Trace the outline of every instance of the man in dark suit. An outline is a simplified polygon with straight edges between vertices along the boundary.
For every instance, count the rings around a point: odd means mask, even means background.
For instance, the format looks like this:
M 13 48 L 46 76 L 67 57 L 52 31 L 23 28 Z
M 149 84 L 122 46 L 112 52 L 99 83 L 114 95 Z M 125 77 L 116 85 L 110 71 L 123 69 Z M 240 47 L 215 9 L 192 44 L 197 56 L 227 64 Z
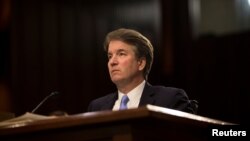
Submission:
M 187 95 L 184 90 L 178 88 L 159 86 L 153 86 L 148 83 L 147 80 L 152 64 L 153 60 L 153 47 L 151 43 L 147 38 L 137 31 L 130 29 L 126 29 L 122 28 L 122 29 L 115 30 L 106 35 L 106 39 L 104 43 L 104 48 L 107 53 L 108 57 L 108 66 L 110 77 L 112 81 L 117 87 L 117 91 L 105 96 L 92 101 L 88 107 L 88 111 L 118 110 L 124 105 L 122 101 L 124 97 L 127 100 L 125 105 L 126 109 L 135 108 L 149 104 L 169 108 L 186 112 L 194 113 L 193 108 Z

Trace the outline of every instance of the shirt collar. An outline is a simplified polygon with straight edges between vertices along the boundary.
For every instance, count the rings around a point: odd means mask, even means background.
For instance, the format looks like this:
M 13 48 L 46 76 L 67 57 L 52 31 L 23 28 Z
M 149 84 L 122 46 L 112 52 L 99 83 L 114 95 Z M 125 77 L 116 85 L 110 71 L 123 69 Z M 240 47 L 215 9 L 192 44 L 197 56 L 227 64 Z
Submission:
M 144 79 L 142 82 L 128 93 L 127 94 L 127 95 L 130 100 L 135 99 L 140 99 L 141 96 L 144 88 L 145 86 L 146 81 Z M 122 100 L 121 99 L 123 95 L 126 95 L 118 90 L 118 100 Z

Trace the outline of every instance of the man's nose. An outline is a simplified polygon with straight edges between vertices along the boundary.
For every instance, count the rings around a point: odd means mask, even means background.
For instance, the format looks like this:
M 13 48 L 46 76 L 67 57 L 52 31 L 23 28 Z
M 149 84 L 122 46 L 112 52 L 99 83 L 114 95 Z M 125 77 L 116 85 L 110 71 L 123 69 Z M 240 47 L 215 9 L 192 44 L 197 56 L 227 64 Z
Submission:
M 118 62 L 117 58 L 118 57 L 114 56 L 113 57 L 109 59 L 109 64 L 112 66 L 116 65 Z

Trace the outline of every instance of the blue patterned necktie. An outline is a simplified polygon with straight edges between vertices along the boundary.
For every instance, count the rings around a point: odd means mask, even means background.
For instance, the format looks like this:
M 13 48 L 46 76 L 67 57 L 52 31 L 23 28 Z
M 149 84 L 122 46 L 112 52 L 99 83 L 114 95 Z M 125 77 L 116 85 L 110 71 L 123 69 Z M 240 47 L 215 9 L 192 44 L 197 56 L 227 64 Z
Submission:
M 126 95 L 125 94 L 122 98 L 119 110 L 122 110 L 127 109 L 127 103 L 129 100 L 128 96 Z

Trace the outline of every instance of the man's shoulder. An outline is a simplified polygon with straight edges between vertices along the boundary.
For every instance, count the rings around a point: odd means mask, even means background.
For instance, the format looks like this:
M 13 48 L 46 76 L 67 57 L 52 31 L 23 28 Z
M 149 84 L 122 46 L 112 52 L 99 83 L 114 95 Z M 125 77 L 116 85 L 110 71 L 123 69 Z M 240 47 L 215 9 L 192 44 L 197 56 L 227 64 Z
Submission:
M 155 91 L 161 91 L 159 92 L 163 91 L 161 92 L 177 93 L 179 92 L 180 93 L 185 93 L 185 91 L 183 89 L 175 87 L 170 86 L 158 85 L 150 85 L 149 83 L 148 87 L 149 85 L 149 89 L 151 89 Z
M 146 89 L 144 90 L 148 92 L 145 93 L 150 93 L 155 95 L 157 97 L 164 97 L 171 98 L 169 97 L 174 97 L 178 96 L 177 97 L 181 96 L 182 98 L 182 96 L 186 97 L 187 95 L 185 91 L 183 91 L 185 90 L 177 87 L 168 86 L 160 85 L 148 85 Z
M 115 100 L 117 96 L 116 93 L 110 93 L 110 94 L 100 97 L 91 101 L 88 107 L 88 111 L 91 112 L 89 111 L 94 111 L 109 110 L 111 107 L 112 109 L 112 104 Z
M 106 95 L 93 100 L 93 101 L 98 102 L 105 101 L 109 100 L 108 101 L 112 99 L 114 99 L 118 96 L 117 95 L 114 91 L 113 93 L 110 93 Z

